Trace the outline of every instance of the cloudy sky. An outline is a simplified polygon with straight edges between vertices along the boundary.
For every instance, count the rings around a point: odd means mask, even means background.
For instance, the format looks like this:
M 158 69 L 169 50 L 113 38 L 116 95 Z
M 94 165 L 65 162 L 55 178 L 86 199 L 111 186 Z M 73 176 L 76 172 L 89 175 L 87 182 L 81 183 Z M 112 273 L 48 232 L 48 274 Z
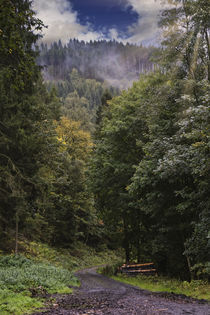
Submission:
M 105 39 L 114 39 L 125 42 L 149 44 L 154 43 L 157 38 L 157 29 L 158 17 L 163 6 L 160 0 L 34 0 L 34 8 L 39 18 L 49 27 L 43 31 L 45 42 L 49 43 L 59 39 L 66 43 L 71 38 L 76 38 L 87 41 Z

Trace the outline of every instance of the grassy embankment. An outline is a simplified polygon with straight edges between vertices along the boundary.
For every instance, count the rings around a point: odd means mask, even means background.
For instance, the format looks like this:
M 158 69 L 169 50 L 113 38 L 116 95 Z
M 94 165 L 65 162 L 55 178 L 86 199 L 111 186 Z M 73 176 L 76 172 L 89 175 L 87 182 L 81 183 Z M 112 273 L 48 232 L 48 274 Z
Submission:
M 197 280 L 192 280 L 190 283 L 188 282 L 161 276 L 146 276 L 140 275 L 135 277 L 131 276 L 128 276 L 121 274 L 114 275 L 117 269 L 117 265 L 111 265 L 104 268 L 99 268 L 99 272 L 108 276 L 117 281 L 136 286 L 142 289 L 154 292 L 166 292 L 178 294 L 184 294 L 184 295 L 198 299 L 204 299 L 210 301 L 210 285 L 207 281 Z
M 0 315 L 12 314 L 16 315 L 21 314 L 31 314 L 35 309 L 44 307 L 46 303 L 53 304 L 53 299 L 46 300 L 46 294 L 58 293 L 63 294 L 72 292 L 71 286 L 77 286 L 80 284 L 73 274 L 74 271 L 83 268 L 106 263 L 110 263 L 118 260 L 118 256 L 111 251 L 105 250 L 101 252 L 97 252 L 93 249 L 78 243 L 77 249 L 71 250 L 58 250 L 50 248 L 49 246 L 33 242 L 21 242 L 22 252 L 21 256 L 7 255 L 0 255 Z
M 175 279 L 171 279 L 164 277 L 148 277 L 146 276 L 130 277 L 122 275 L 117 276 L 112 276 L 113 279 L 129 284 L 140 287 L 142 289 L 148 290 L 154 292 L 167 292 L 179 294 L 184 294 L 184 295 L 199 299 L 203 299 L 210 300 L 210 284 L 206 282 L 199 280 L 194 280 L 190 282 L 177 280 Z

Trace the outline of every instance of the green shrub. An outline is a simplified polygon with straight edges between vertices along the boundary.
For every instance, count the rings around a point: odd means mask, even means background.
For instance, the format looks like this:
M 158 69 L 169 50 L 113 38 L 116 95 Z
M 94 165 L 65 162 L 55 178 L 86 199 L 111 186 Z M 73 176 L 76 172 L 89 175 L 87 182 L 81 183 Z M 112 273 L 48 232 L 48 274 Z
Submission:
M 210 281 L 210 262 L 205 262 L 207 263 L 200 263 L 193 266 L 192 269 L 191 269 L 197 279 L 206 279 Z
M 56 267 L 48 264 L 38 263 L 34 262 L 22 257 L 18 257 L 12 256 L 9 259 L 6 255 L 5 259 L 1 259 L 0 280 L 0 284 L 2 289 L 11 289 L 17 292 L 20 292 L 29 288 L 43 287 L 48 292 L 55 292 L 59 289 L 63 289 L 69 285 L 77 285 L 78 283 L 77 279 L 73 276 L 71 272 L 65 269 Z M 9 262 L 8 266 L 5 265 Z
M 118 263 L 111 265 L 107 265 L 104 267 L 99 269 L 99 272 L 106 276 L 112 276 L 116 275 L 119 270 L 119 267 L 122 266 L 122 262 L 119 263 Z
M 26 256 L 18 255 L 9 255 L 5 256 L 0 256 L 0 268 L 5 267 L 17 267 L 28 266 L 32 264 L 33 264 L 33 262 L 25 257 Z

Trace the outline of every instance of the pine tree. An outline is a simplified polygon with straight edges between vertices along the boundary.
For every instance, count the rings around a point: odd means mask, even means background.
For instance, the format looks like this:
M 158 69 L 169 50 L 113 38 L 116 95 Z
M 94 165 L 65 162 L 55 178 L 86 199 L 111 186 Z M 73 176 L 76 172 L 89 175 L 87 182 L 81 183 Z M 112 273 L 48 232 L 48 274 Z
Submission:
M 18 250 L 18 237 L 19 229 L 23 229 L 26 219 L 31 216 L 38 210 L 34 208 L 34 200 L 39 189 L 36 180 L 36 175 L 40 166 L 43 162 L 49 149 L 47 147 L 52 135 L 50 135 L 49 127 L 50 123 L 48 116 L 50 109 L 48 108 L 49 98 L 43 85 L 40 73 L 40 68 L 36 63 L 37 51 L 35 46 L 43 25 L 41 21 L 35 17 L 29 0 L 3 0 L 0 4 L 0 166 L 0 209 L 1 245 L 6 246 L 5 240 L 11 240 L 14 236 L 14 230 L 16 230 L 16 253 Z

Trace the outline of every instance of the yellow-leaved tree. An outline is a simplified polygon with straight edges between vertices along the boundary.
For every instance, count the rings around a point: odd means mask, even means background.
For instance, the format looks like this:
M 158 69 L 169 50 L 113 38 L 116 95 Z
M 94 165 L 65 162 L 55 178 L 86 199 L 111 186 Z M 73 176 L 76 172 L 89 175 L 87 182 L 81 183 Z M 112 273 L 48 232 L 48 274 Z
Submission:
M 60 121 L 57 126 L 56 130 L 58 135 L 58 139 L 61 143 L 62 144 L 61 149 L 61 151 L 66 151 L 72 159 L 82 161 L 87 161 L 88 156 L 90 153 L 92 146 L 91 137 L 90 133 L 82 130 L 81 128 L 81 124 L 80 122 L 71 120 L 66 117 L 62 117 Z
M 78 241 L 86 241 L 90 239 L 90 235 L 93 234 L 94 225 L 97 221 L 94 211 L 92 194 L 88 193 L 88 188 L 86 172 L 86 167 L 92 147 L 91 137 L 89 133 L 82 130 L 80 122 L 76 122 L 65 117 L 62 117 L 59 122 L 55 122 L 56 126 L 57 137 L 59 145 L 59 153 L 55 161 L 52 161 L 52 170 L 54 174 L 52 189 L 50 193 L 51 197 L 51 206 L 50 217 L 48 221 L 52 219 L 52 228 L 54 237 L 53 242 L 55 245 L 64 246 L 68 246 Z

